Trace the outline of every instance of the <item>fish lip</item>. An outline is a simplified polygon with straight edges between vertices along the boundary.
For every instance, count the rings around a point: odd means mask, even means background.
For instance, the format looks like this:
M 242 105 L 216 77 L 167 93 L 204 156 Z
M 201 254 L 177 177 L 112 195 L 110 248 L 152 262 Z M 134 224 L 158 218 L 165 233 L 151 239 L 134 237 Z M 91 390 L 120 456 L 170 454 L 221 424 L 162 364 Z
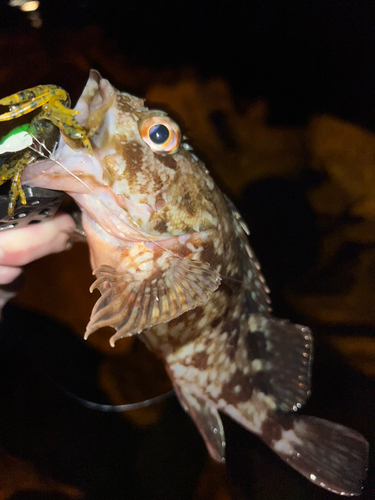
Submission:
M 22 173 L 21 180 L 22 178 L 22 184 L 34 185 L 32 180 L 35 176 L 46 173 L 48 171 L 54 166 L 54 160 L 42 159 L 26 167 Z M 49 164 L 46 165 L 47 161 Z M 53 188 L 48 188 L 51 189 Z

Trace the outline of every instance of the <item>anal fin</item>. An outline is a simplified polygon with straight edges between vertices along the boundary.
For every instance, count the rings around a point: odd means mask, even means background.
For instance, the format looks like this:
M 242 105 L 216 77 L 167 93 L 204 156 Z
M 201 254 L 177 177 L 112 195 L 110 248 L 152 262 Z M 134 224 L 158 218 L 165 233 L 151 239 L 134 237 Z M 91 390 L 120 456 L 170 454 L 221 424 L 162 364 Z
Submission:
M 174 389 L 176 394 L 181 404 L 185 410 L 191 417 L 196 425 L 205 443 L 210 456 L 216 461 L 221 463 L 225 463 L 225 434 L 221 418 L 215 406 L 214 406 L 202 398 L 199 397 L 181 390 L 182 389 L 175 384 Z
M 279 426 L 279 435 L 276 440 L 274 431 L 272 440 L 267 439 L 267 435 L 261 436 L 264 440 L 279 456 L 300 473 L 315 484 L 332 492 L 345 496 L 357 496 L 362 493 L 363 485 L 366 476 L 368 459 L 368 443 L 362 435 L 351 429 L 336 423 L 310 416 L 281 415 L 278 424 L 274 420 L 274 425 Z

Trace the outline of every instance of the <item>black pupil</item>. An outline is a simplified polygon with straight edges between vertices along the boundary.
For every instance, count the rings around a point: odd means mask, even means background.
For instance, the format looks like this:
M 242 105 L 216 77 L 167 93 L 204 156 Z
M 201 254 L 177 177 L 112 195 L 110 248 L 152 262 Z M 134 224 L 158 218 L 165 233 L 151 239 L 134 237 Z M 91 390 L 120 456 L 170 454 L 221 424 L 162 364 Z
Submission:
M 149 136 L 152 141 L 156 144 L 162 144 L 168 140 L 170 133 L 167 127 L 161 124 L 156 124 L 151 127 L 149 131 Z

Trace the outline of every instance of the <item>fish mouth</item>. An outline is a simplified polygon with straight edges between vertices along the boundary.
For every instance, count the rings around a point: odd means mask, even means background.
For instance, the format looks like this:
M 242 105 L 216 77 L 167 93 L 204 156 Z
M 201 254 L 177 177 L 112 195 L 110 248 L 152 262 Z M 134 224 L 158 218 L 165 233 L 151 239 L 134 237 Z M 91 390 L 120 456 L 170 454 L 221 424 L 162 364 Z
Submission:
M 170 240 L 173 236 L 167 233 L 161 234 L 144 228 L 150 217 L 154 214 L 155 210 L 145 203 L 138 203 L 127 196 L 116 194 L 110 187 L 103 184 L 100 163 L 95 157 L 95 148 L 93 157 L 82 151 L 73 152 L 69 148 L 69 156 L 65 158 L 66 145 L 62 145 L 62 150 L 60 155 L 60 145 L 56 153 L 56 158 L 39 161 L 27 167 L 22 174 L 22 183 L 33 187 L 35 186 L 53 190 L 64 191 L 73 198 L 82 210 L 87 212 L 92 219 L 111 235 L 126 241 L 137 242 L 146 242 Z
M 160 234 L 154 234 L 141 226 L 146 222 L 142 218 L 142 211 L 147 218 L 152 209 L 149 207 L 145 208 L 144 204 L 137 204 L 121 195 L 121 204 L 119 203 L 118 196 L 107 186 L 100 185 L 100 189 L 92 190 L 87 190 L 82 193 L 67 192 L 76 202 L 83 212 L 85 212 L 99 227 L 110 235 L 123 241 L 151 243 L 156 242 L 164 242 L 169 240 L 173 240 L 175 236 L 168 233 Z
M 145 230 L 142 226 L 145 221 L 141 219 L 143 211 L 146 219 L 152 209 L 148 206 L 146 207 L 142 204 L 137 204 L 126 198 L 126 204 L 119 205 L 115 196 L 108 190 L 102 204 L 105 209 L 110 212 L 105 219 L 100 216 L 100 225 L 106 230 L 126 241 L 139 242 L 162 242 L 174 239 L 174 236 L 168 233 L 161 234 L 151 232 L 150 230 Z M 94 214 L 95 219 L 98 219 L 98 215 Z

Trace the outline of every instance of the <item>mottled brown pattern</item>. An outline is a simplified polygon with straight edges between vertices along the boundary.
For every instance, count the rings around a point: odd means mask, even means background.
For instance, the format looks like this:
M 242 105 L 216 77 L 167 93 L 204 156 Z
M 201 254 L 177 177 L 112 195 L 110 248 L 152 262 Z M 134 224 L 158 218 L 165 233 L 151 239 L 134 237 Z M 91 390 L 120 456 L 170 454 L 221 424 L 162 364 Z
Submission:
M 266 353 L 266 342 L 263 331 L 255 331 L 253 332 L 249 332 L 245 337 L 245 344 L 248 350 L 248 355 L 249 359 L 259 358 L 263 358 Z
M 130 100 L 126 94 L 122 93 L 117 93 L 117 105 L 120 111 L 121 111 L 125 113 L 129 113 L 133 111 L 133 109 L 130 103 Z
M 229 404 L 236 406 L 239 402 L 243 402 L 250 401 L 252 397 L 254 388 L 254 384 L 250 381 L 249 377 L 244 376 L 243 372 L 241 370 L 237 369 L 234 374 L 223 383 L 221 391 L 221 397 Z M 237 388 L 241 389 L 238 391 L 234 390 Z
M 166 233 L 167 233 L 168 227 L 165 221 L 163 220 L 159 217 L 157 220 L 153 220 L 154 223 L 152 227 L 153 227 L 153 230 L 161 234 Z
M 216 253 L 212 239 L 210 239 L 206 242 L 205 243 L 204 248 L 201 255 L 201 259 L 204 261 L 209 262 L 214 262 L 217 258 Z
M 219 335 L 226 334 L 228 337 L 225 343 L 226 352 L 226 356 L 232 361 L 234 361 L 238 352 L 238 341 L 241 335 L 241 329 L 239 320 L 233 317 L 234 308 L 234 304 L 233 297 L 227 292 L 226 294 L 227 298 L 226 303 L 226 307 L 217 316 L 213 321 L 211 325 L 213 329 L 216 321 L 222 322 L 221 329 Z M 223 289 L 228 288 L 227 283 L 221 286 Z
M 199 231 L 204 231 L 210 229 L 216 229 L 216 225 L 212 221 L 212 217 L 217 217 L 216 208 L 213 202 L 211 194 L 207 188 L 203 183 L 197 183 L 197 179 L 194 175 L 185 173 L 184 175 L 176 175 L 170 184 L 168 190 L 168 214 L 170 231 L 174 233 L 181 231 L 185 233 L 194 233 L 199 227 Z
M 208 366 L 207 364 L 208 358 L 208 354 L 205 352 L 201 352 L 194 354 L 192 357 L 191 364 L 200 370 L 206 370 Z
M 157 161 L 158 161 L 168 168 L 175 170 L 177 167 L 177 163 L 173 157 L 172 155 L 169 155 L 155 154 L 155 157 Z
M 270 374 L 265 371 L 261 370 L 260 370 L 253 374 L 252 382 L 255 389 L 256 388 L 263 393 L 267 395 L 272 395 L 273 390 L 272 389 L 272 384 L 270 378 Z
M 219 325 L 222 320 L 220 317 L 216 317 L 211 323 L 211 328 L 214 329 Z
M 308 477 L 311 471 L 304 461 L 292 460 L 302 453 L 313 455 L 315 434 L 310 431 L 306 445 L 300 437 L 305 438 L 306 420 L 300 416 L 296 423 L 300 424 L 297 447 L 294 432 L 284 433 L 279 425 L 291 430 L 295 415 L 281 415 L 276 408 L 290 409 L 294 403 L 303 404 L 308 393 L 310 347 L 305 348 L 306 330 L 272 318 L 268 306 L 267 289 L 248 241 L 242 220 L 233 206 L 220 192 L 200 162 L 188 151 L 179 151 L 170 157 L 177 162 L 173 169 L 157 159 L 151 147 L 142 142 L 137 124 L 149 113 L 140 100 L 126 94 L 121 94 L 116 107 L 111 104 L 103 127 L 108 129 L 116 140 L 117 163 L 124 171 L 123 178 L 113 186 L 113 192 L 105 185 L 105 193 L 118 203 L 120 197 L 127 202 L 127 212 L 143 230 L 129 236 L 142 241 L 140 253 L 127 239 L 127 229 L 123 232 L 98 209 L 97 199 L 77 196 L 85 215 L 85 226 L 93 261 L 102 266 L 98 275 L 102 277 L 111 265 L 111 277 L 105 276 L 104 283 L 111 281 L 117 295 L 112 302 L 106 294 L 107 287 L 99 279 L 96 284 L 103 292 L 102 310 L 106 323 L 115 327 L 119 336 L 138 332 L 118 323 L 117 308 L 122 302 L 128 285 L 144 292 L 146 301 L 131 297 L 127 314 L 148 319 L 143 323 L 140 337 L 153 352 L 163 359 L 182 403 L 195 420 L 213 458 L 221 462 L 224 455 L 224 437 L 218 410 L 226 413 L 246 428 L 261 436 L 284 459 L 287 455 L 290 464 L 302 463 L 304 468 L 297 469 Z M 167 201 L 161 216 L 166 223 L 168 234 L 154 242 L 151 212 L 160 195 Z M 99 84 L 106 97 L 120 94 L 110 84 L 94 72 L 90 79 Z M 186 304 L 189 310 L 174 309 L 176 294 L 187 284 Z M 103 136 L 101 129 L 92 139 L 96 154 L 104 156 L 114 151 L 98 144 Z M 354 458 L 363 470 L 367 457 L 362 447 L 356 455 L 349 446 L 349 462 Z M 208 286 L 201 278 L 216 276 L 215 271 L 220 274 L 223 282 L 213 281 L 218 288 Z M 148 268 L 143 272 L 142 257 L 151 254 Z M 336 482 L 342 488 L 340 481 L 350 470 L 343 469 Z M 107 304 L 112 310 L 112 321 L 105 317 Z M 182 265 L 193 260 L 200 271 L 194 273 L 194 266 Z M 87 154 L 83 153 L 84 163 L 89 169 L 91 164 Z M 353 483 L 352 494 L 359 494 L 358 482 Z M 100 220 L 101 231 L 91 222 L 96 218 Z M 180 270 L 170 258 L 171 253 L 181 266 Z M 331 456 L 329 447 L 323 455 L 329 460 Z M 249 337 L 249 328 L 256 332 L 253 338 Z M 148 301 L 152 295 L 155 299 L 151 306 Z M 126 274 L 126 284 L 119 279 Z M 274 442 L 282 437 L 277 448 Z M 339 430 L 340 438 L 346 433 Z
M 181 201 L 180 202 L 182 210 L 186 211 L 190 216 L 192 216 L 196 215 L 196 207 L 194 203 L 194 200 L 192 200 L 190 193 L 185 193 L 182 197 Z
M 282 432 L 283 426 L 273 417 L 267 417 L 263 422 L 261 428 L 261 434 L 263 439 L 268 443 L 277 441 L 281 439 Z
M 236 332 L 237 333 L 232 333 L 236 330 L 235 329 L 234 327 L 235 323 L 233 320 L 233 328 L 231 331 L 230 335 L 229 340 L 226 345 L 226 353 L 228 357 L 231 361 L 235 361 L 236 355 L 238 351 L 238 341 L 240 337 L 240 332 L 238 328 Z
M 277 415 L 277 420 L 284 430 L 289 430 L 293 429 L 295 424 L 295 420 L 293 414 L 294 413 L 288 413 L 278 412 Z
M 136 174 L 142 167 L 144 158 L 142 149 L 138 143 L 134 141 L 129 143 L 121 144 L 121 153 L 126 162 L 125 176 L 130 182 Z
M 199 307 L 199 306 L 192 311 L 192 315 L 194 315 L 192 322 L 192 326 L 196 324 L 196 322 L 200 320 L 201 318 L 205 316 L 205 308 L 203 307 Z

